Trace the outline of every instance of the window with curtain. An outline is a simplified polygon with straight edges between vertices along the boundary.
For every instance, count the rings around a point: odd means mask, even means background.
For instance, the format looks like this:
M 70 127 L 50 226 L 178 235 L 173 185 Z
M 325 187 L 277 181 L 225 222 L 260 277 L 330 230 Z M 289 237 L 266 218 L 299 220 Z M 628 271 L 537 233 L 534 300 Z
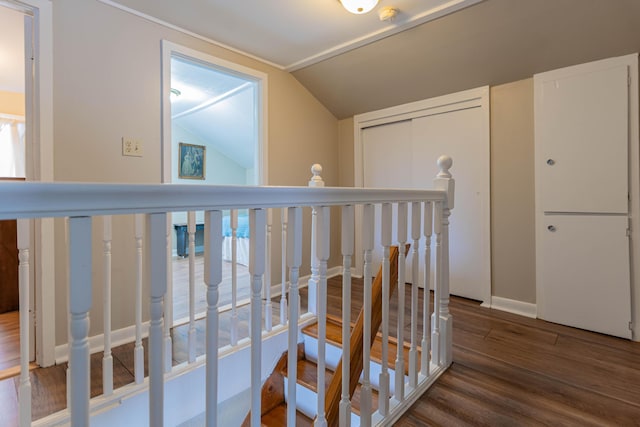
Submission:
M 24 117 L 10 115 L 0 114 L 0 177 L 25 177 L 25 124 Z

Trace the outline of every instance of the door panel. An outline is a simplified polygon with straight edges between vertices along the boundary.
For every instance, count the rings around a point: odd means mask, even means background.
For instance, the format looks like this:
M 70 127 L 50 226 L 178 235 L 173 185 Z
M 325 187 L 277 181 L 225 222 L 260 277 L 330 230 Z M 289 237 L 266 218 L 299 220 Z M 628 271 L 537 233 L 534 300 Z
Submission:
M 539 107 L 536 117 L 538 134 L 536 138 L 538 152 L 537 161 L 545 163 L 539 166 L 542 173 L 540 177 L 542 210 L 546 212 L 575 212 L 626 213 L 628 208 L 628 70 L 626 65 L 542 82 Z
M 539 266 L 539 283 L 543 286 L 544 312 L 539 313 L 541 318 L 553 322 L 626 338 L 631 338 L 631 332 L 628 327 L 631 317 L 629 250 L 629 242 L 626 233 L 628 220 L 626 216 L 570 215 L 545 215 L 541 241 L 542 265 Z
M 398 188 L 432 188 L 434 179 L 438 172 L 436 161 L 441 154 L 450 155 L 454 161 L 452 173 L 456 181 L 456 206 L 450 218 L 450 289 L 452 294 L 482 301 L 486 299 L 485 289 L 489 289 L 490 277 L 490 247 L 489 197 L 488 144 L 484 143 L 484 116 L 481 108 L 468 108 L 419 117 L 409 120 L 363 129 L 363 182 L 365 187 Z M 378 266 L 381 259 L 381 251 L 379 247 L 380 213 L 379 207 L 376 211 L 376 249 L 373 254 L 374 268 Z M 396 222 L 398 210 L 394 204 L 392 244 L 397 244 Z M 407 259 L 407 270 L 406 281 L 411 282 L 412 263 L 410 252 Z M 408 209 L 408 243 L 413 243 L 411 239 L 411 205 Z M 423 236 L 419 242 L 420 258 L 424 255 L 425 240 Z M 435 236 L 432 240 L 432 249 L 435 254 Z

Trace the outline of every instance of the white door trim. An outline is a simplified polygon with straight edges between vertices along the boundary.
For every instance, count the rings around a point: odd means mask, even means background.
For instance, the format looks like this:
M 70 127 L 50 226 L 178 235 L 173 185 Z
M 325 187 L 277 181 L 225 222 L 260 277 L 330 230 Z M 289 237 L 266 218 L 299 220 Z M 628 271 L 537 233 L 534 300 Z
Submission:
M 52 3 L 48 0 L 9 0 L 3 5 L 21 10 L 32 17 L 33 32 L 28 32 L 25 27 L 25 70 L 27 74 L 25 82 L 26 119 L 25 123 L 28 128 L 26 146 L 26 180 L 31 181 L 52 182 L 54 177 L 53 128 L 53 41 Z M 41 366 L 49 366 L 55 364 L 55 268 L 53 219 L 34 220 L 35 225 L 32 238 L 33 248 L 32 257 L 34 268 L 34 289 L 31 304 L 35 311 L 35 361 Z M 28 73 L 30 63 L 33 64 L 33 73 Z
M 258 86 L 258 98 L 257 102 L 259 111 L 257 115 L 258 124 L 257 131 L 258 151 L 256 168 L 260 186 L 268 184 L 268 143 L 267 110 L 268 100 L 267 96 L 268 78 L 267 74 L 178 44 L 162 39 L 162 183 L 171 183 L 171 111 L 170 107 L 171 55 L 176 54 L 192 60 L 197 61 L 256 82 Z
M 489 87 L 485 86 L 456 93 L 361 114 L 354 116 L 354 185 L 361 188 L 364 184 L 364 175 L 362 138 L 363 130 L 369 127 L 403 121 L 434 114 L 443 113 L 464 109 L 478 107 L 482 109 L 484 126 L 482 138 L 486 147 L 490 147 L 490 120 Z M 490 192 L 489 171 L 490 163 L 488 148 L 485 154 L 486 158 L 478 159 L 487 168 L 486 181 L 483 185 L 488 189 L 483 202 L 484 210 L 481 214 L 483 216 L 485 225 L 482 230 L 482 240 L 485 256 L 483 263 L 485 267 L 482 277 L 478 278 L 482 290 L 483 300 L 483 306 L 491 306 L 491 291 L 490 204 Z M 360 231 L 359 215 L 356 215 L 356 231 L 355 274 L 361 274 L 363 266 L 362 251 L 359 235 Z M 434 162 L 438 159 L 425 159 Z

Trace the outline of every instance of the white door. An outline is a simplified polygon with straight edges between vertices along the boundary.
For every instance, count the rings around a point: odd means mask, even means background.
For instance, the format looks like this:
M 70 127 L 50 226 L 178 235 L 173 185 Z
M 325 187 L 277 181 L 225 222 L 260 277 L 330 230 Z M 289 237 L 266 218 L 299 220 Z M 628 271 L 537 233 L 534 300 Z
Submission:
M 442 154 L 450 155 L 454 162 L 451 171 L 456 182 L 456 206 L 450 218 L 450 289 L 452 294 L 490 303 L 490 243 L 489 192 L 489 164 L 488 115 L 484 107 L 476 105 L 463 107 L 447 105 L 445 100 L 440 100 L 447 108 L 433 108 L 417 112 L 411 117 L 363 128 L 361 133 L 363 186 L 383 188 L 432 188 L 434 179 L 438 171 L 436 160 Z M 373 258 L 374 263 L 380 262 L 381 251 L 377 240 Z M 394 225 L 393 242 L 397 241 L 395 226 L 398 211 L 394 205 L 393 216 Z M 411 281 L 411 259 L 409 255 L 407 265 L 407 282 Z M 379 208 L 376 212 L 377 235 L 379 229 L 380 213 Z M 425 239 L 421 238 L 419 243 L 421 255 L 424 250 Z M 409 206 L 408 225 L 411 220 L 411 207 Z M 408 243 L 412 243 L 410 230 L 408 230 Z
M 536 141 L 541 171 L 539 182 L 543 212 L 579 212 L 624 213 L 628 212 L 628 66 L 620 66 L 558 78 L 546 79 L 540 82 L 536 120 L 540 124 L 536 129 Z
M 628 219 L 624 216 L 566 215 L 545 215 L 542 245 L 544 249 L 541 259 L 539 282 L 544 283 L 544 296 L 545 320 L 589 330 L 631 339 L 629 324 L 631 320 L 630 300 L 629 242 L 626 233 Z
M 412 180 L 414 184 L 429 185 L 438 172 L 437 164 L 432 160 L 445 153 L 455 159 L 451 171 L 456 182 L 455 195 L 455 209 L 451 210 L 450 223 L 450 290 L 451 294 L 484 301 L 486 297 L 480 284 L 490 282 L 490 248 L 488 243 L 490 239 L 489 196 L 489 182 L 488 147 L 483 144 L 483 115 L 480 108 L 472 108 L 413 119 L 413 131 Z
M 638 94 L 630 91 L 632 66 L 637 70 L 637 57 L 630 56 L 584 64 L 540 74 L 534 77 L 535 104 L 536 218 L 537 299 L 538 317 L 554 322 L 631 339 L 631 297 L 630 220 L 638 215 L 631 209 L 637 196 L 628 188 L 637 188 L 630 178 L 630 170 L 637 170 L 638 159 L 630 155 L 631 127 L 630 107 L 636 103 Z

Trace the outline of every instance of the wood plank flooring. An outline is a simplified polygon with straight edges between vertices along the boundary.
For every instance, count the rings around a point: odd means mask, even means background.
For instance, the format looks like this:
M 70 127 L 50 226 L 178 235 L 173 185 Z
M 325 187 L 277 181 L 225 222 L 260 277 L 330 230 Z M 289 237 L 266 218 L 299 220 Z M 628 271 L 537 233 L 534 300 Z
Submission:
M 395 425 L 401 426 L 579 426 L 640 426 L 640 344 L 624 340 L 480 307 L 477 302 L 453 297 L 450 306 L 454 319 L 454 350 L 452 366 Z M 31 374 L 33 393 L 33 418 L 37 419 L 66 405 L 65 364 L 50 368 L 33 370 Z M 17 377 L 0 381 L 0 426 L 17 426 Z M 132 344 L 113 349 L 116 387 L 133 382 Z M 341 277 L 329 279 L 328 294 L 329 315 L 340 316 Z M 186 326 L 174 328 L 174 363 L 181 363 L 186 355 Z M 92 355 L 92 393 L 100 394 L 101 355 Z M 362 299 L 361 281 L 354 279 L 352 290 L 352 322 L 357 317 Z M 228 343 L 228 317 L 225 313 L 221 318 L 221 345 Z M 396 335 L 397 311 L 395 297 L 391 304 L 391 334 Z M 248 306 L 240 313 L 242 328 L 248 327 Z M 199 341 L 203 341 L 204 321 L 198 321 L 197 326 Z M 410 329 L 410 318 L 406 309 L 404 326 L 406 338 Z M 306 305 L 306 290 L 302 290 L 303 305 Z M 277 319 L 278 304 L 274 304 L 274 315 Z M 406 286 L 407 303 L 411 289 Z

